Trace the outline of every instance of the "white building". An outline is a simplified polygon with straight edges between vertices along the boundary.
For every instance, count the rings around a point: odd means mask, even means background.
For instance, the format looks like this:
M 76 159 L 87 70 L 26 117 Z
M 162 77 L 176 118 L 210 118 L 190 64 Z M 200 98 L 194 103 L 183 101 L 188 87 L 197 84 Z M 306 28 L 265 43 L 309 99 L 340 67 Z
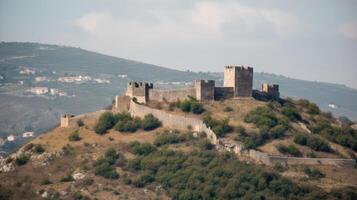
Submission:
M 28 92 L 39 95 L 46 94 L 50 91 L 49 90 L 47 87 L 33 87 L 27 90 L 27 92 Z
M 34 132 L 26 132 L 22 134 L 23 139 L 24 138 L 33 137 L 34 136 Z
M 15 140 L 16 138 L 16 136 L 12 134 L 11 134 L 7 137 L 7 141 L 11 142 Z
M 37 82 L 41 82 L 49 80 L 46 78 L 48 77 L 42 76 L 37 76 L 39 77 L 35 77 L 35 81 Z

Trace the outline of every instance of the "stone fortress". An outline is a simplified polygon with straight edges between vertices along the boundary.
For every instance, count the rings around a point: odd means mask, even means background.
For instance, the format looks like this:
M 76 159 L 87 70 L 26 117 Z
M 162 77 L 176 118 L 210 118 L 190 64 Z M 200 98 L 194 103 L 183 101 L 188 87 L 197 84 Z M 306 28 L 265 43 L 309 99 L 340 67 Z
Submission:
M 183 100 L 189 97 L 193 97 L 202 102 L 229 99 L 245 99 L 254 98 L 260 100 L 269 100 L 271 99 L 280 100 L 279 85 L 274 84 L 272 85 L 265 83 L 261 85 L 261 90 L 253 90 L 253 68 L 240 66 L 226 66 L 224 69 L 224 82 L 223 87 L 215 87 L 215 80 L 195 80 L 194 87 L 181 89 L 165 90 L 154 89 L 154 84 L 145 82 L 129 82 L 125 94 L 121 96 L 116 96 L 115 103 L 112 108 L 112 112 L 129 112 L 132 116 L 139 117 L 143 117 L 148 114 L 152 114 L 162 122 L 163 126 L 175 129 L 187 129 L 187 127 L 192 127 L 192 131 L 205 133 L 208 140 L 216 146 L 216 150 L 232 152 L 239 158 L 270 166 L 279 163 L 285 166 L 294 165 L 329 165 L 352 168 L 356 167 L 356 161 L 353 159 L 327 158 L 310 158 L 296 157 L 276 156 L 253 149 L 248 149 L 240 142 L 227 140 L 224 138 L 218 138 L 214 132 L 200 119 L 192 117 L 179 115 L 162 110 L 149 107 L 144 105 L 151 100 L 173 102 L 179 100 Z M 107 110 L 101 110 L 93 113 L 89 113 L 77 116 L 69 115 L 63 115 L 61 118 L 61 127 L 65 127 L 76 126 L 76 122 L 80 119 L 89 117 L 97 119 L 103 113 Z
M 233 98 L 247 98 L 268 96 L 272 98 L 279 98 L 280 94 L 278 85 L 271 85 L 264 83 L 261 91 L 253 90 L 253 67 L 235 66 L 224 66 L 224 83 L 223 87 L 217 87 L 214 80 L 196 80 L 193 86 L 195 87 L 171 90 L 164 90 L 154 89 L 153 83 L 141 82 L 128 82 L 126 93 L 125 95 L 132 98 L 135 98 L 138 103 L 145 103 L 151 100 L 160 101 L 165 100 L 171 102 L 188 98 L 190 96 L 195 98 L 200 101 L 209 101 Z

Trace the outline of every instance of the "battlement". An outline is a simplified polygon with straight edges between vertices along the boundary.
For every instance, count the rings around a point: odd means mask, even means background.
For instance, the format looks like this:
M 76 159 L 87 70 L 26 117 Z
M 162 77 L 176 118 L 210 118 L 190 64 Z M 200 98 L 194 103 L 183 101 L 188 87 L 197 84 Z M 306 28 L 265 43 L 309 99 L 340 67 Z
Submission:
M 247 66 L 242 66 L 244 65 L 239 66 L 235 66 L 227 65 L 229 66 L 225 66 L 224 69 L 227 70 L 225 69 L 230 70 L 234 70 L 245 71 L 249 71 L 253 72 L 253 67 Z
M 128 87 L 139 88 L 145 88 L 152 89 L 153 87 L 153 83 L 143 82 L 138 82 L 130 81 L 132 82 L 128 82 Z
M 146 103 L 146 102 L 148 99 L 148 94 L 150 89 L 153 89 L 153 83 L 143 82 L 137 82 L 131 81 L 133 82 L 129 82 L 127 86 L 126 96 L 128 96 L 132 98 L 136 98 L 137 101 L 141 103 Z

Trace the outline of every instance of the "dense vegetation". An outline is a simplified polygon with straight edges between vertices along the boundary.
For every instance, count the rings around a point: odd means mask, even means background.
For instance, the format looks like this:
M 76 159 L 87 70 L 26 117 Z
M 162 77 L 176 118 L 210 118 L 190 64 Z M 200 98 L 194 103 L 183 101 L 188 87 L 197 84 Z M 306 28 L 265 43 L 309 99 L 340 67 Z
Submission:
M 356 151 L 357 151 L 357 131 L 346 125 L 344 125 L 341 127 L 335 127 L 331 126 L 331 123 L 326 119 L 321 118 L 317 120 L 316 121 L 316 122 L 309 125 L 308 127 L 313 133 L 318 134 L 326 138 L 331 141 L 352 149 Z
M 226 134 L 233 131 L 233 127 L 229 125 L 229 119 L 227 118 L 222 120 L 214 119 L 212 116 L 208 115 L 204 117 L 203 121 L 208 127 L 212 129 L 212 130 L 218 137 L 222 137 Z
M 107 130 L 111 129 L 114 125 L 115 124 L 115 120 L 113 114 L 110 112 L 105 112 L 99 117 L 98 121 L 95 126 L 94 129 L 94 130 L 96 133 L 101 135 L 106 133 L 107 131 Z
M 245 119 L 244 119 L 246 123 L 253 123 L 259 129 L 259 133 L 245 134 L 241 134 L 241 139 L 247 148 L 255 148 L 265 143 L 269 139 L 273 138 L 273 139 L 282 137 L 289 128 L 290 127 L 288 118 L 284 117 L 279 117 L 273 112 L 272 108 L 268 107 L 258 107 L 246 115 Z
M 173 150 L 154 150 L 149 153 L 142 154 L 138 153 L 136 158 L 129 161 L 128 170 L 135 172 L 136 176 L 127 179 L 126 184 L 132 184 L 137 187 L 143 187 L 148 184 L 155 182 L 163 186 L 171 197 L 178 200 L 199 199 L 300 199 L 326 199 L 339 196 L 343 196 L 351 199 L 357 194 L 354 188 L 346 189 L 348 192 L 335 191 L 329 194 L 322 191 L 316 188 L 311 188 L 303 186 L 299 186 L 275 173 L 268 172 L 259 167 L 241 162 L 235 159 L 233 155 L 227 154 L 221 155 L 214 151 L 207 151 L 186 153 L 171 151 Z
M 94 131 L 98 134 L 104 134 L 110 129 L 114 127 L 115 130 L 122 132 L 135 132 L 139 129 L 142 128 L 146 131 L 153 130 L 161 126 L 161 122 L 155 117 L 151 114 L 146 115 L 145 114 L 144 119 L 142 119 L 138 117 L 133 118 L 130 114 L 125 112 L 121 113 L 113 114 L 109 112 L 105 112 L 107 113 L 104 113 L 100 116 L 98 121 L 94 128 Z
M 188 99 L 181 101 L 179 100 L 174 103 L 174 104 L 171 104 L 171 107 L 174 105 L 178 108 L 182 110 L 184 112 L 191 112 L 195 114 L 200 114 L 204 112 L 205 111 L 202 104 L 197 101 L 198 100 L 192 97 L 189 97 Z
M 304 145 L 309 147 L 314 150 L 318 151 L 331 152 L 332 150 L 329 144 L 323 140 L 316 136 L 303 134 L 298 134 L 294 136 L 294 142 L 297 144 Z

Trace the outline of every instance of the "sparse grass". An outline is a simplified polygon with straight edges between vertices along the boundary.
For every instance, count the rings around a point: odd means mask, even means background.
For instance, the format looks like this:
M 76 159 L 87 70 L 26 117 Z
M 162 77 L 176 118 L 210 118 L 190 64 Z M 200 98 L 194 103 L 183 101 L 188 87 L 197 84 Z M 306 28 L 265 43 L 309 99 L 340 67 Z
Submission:
M 281 144 L 277 146 L 278 151 L 284 154 L 289 154 L 296 157 L 301 157 L 302 155 L 302 154 L 296 146 L 291 144 L 291 145 L 286 146 Z
M 66 174 L 66 175 L 62 177 L 60 181 L 63 182 L 70 182 L 74 181 L 73 176 L 70 174 Z
M 312 169 L 308 167 L 305 167 L 304 169 L 304 173 L 308 175 L 310 178 L 317 179 L 325 177 L 325 176 L 322 172 L 317 169 L 313 168 Z

